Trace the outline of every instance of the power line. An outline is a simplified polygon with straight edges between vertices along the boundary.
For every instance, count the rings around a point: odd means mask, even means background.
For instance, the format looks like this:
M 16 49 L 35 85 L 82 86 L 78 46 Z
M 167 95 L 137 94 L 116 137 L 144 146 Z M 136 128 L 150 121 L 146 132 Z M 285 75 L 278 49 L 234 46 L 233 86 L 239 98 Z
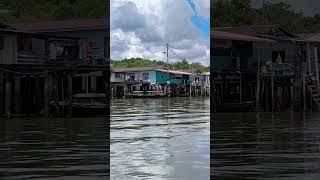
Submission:
M 181 59 L 185 59 L 187 58 L 182 58 L 178 55 L 170 48 L 167 48 L 180 59 L 183 60 Z
M 194 51 L 185 49 L 181 49 L 170 46 L 173 50 L 174 49 L 184 51 L 194 55 L 199 55 L 194 53 L 196 52 Z M 200 53 L 199 50 L 198 53 Z
M 147 44 L 135 43 L 121 42 L 109 42 L 112 44 L 120 44 L 129 45 L 144 46 L 162 46 L 163 47 L 167 45 L 159 44 Z

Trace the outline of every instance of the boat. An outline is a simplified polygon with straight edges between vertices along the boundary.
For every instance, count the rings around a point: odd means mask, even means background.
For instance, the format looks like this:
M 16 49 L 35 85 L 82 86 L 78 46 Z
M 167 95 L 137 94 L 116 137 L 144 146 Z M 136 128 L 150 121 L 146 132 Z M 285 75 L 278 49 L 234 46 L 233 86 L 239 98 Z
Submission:
M 74 115 L 105 115 L 107 112 L 106 94 L 100 93 L 79 93 L 81 94 L 77 94 L 73 95 L 72 109 Z
M 136 98 L 152 98 L 167 97 L 169 93 L 165 93 L 162 91 L 134 91 L 131 93 L 127 93 L 127 97 Z
M 219 112 L 249 112 L 254 111 L 254 101 L 247 101 L 245 102 L 228 103 L 218 104 L 216 106 L 216 111 Z

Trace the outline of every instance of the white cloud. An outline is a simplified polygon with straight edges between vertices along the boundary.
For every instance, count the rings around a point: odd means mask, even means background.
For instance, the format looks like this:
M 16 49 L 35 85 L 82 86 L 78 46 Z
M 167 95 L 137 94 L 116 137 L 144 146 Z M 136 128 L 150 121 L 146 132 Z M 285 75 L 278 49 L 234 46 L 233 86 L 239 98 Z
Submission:
M 189 53 L 173 49 L 177 54 L 191 62 L 200 62 L 205 65 L 209 65 L 210 54 L 209 39 L 205 40 L 198 29 L 191 24 L 190 17 L 194 15 L 186 0 L 111 0 L 111 28 L 110 32 L 111 42 L 128 42 L 136 44 L 161 44 L 165 45 L 167 42 L 174 47 L 183 49 L 193 52 Z M 166 56 L 163 52 L 167 48 L 160 46 L 142 46 L 111 43 L 111 59 L 120 59 L 136 57 L 146 58 L 154 60 L 164 60 Z M 209 16 L 209 0 L 194 0 L 199 14 L 208 18 Z M 179 59 L 173 53 L 169 53 L 169 58 L 170 62 L 174 62 Z

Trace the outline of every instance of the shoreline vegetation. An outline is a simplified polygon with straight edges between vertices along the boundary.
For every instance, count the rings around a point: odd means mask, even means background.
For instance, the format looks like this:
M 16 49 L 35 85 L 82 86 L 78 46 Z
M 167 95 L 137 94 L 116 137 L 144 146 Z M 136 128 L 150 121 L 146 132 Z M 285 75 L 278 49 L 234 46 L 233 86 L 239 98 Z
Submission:
M 302 13 L 295 10 L 291 5 L 284 2 L 278 2 L 270 0 L 266 0 L 265 4 L 259 8 L 252 7 L 251 0 L 216 0 L 211 2 L 211 9 L 212 13 L 211 18 L 211 27 L 226 27 L 247 26 L 251 25 L 272 24 L 278 24 L 288 28 L 289 31 L 295 33 L 305 33 L 318 32 L 320 28 L 320 12 L 311 16 L 306 16 Z
M 146 59 L 138 58 L 129 58 L 131 59 L 115 60 L 111 60 L 111 67 L 114 68 L 125 68 L 144 67 L 158 67 L 160 66 L 168 69 L 175 70 L 188 70 L 193 69 L 201 73 L 210 71 L 210 67 L 206 67 L 202 65 L 202 64 L 198 62 L 194 63 L 188 63 L 188 61 L 184 59 L 181 61 L 169 64 L 163 61 L 150 60 Z
M 61 20 L 75 19 L 98 18 L 109 17 L 109 4 L 107 0 L 44 0 L 2 0 L 0 3 L 0 22 L 7 23 L 14 23 L 23 22 L 38 21 Z

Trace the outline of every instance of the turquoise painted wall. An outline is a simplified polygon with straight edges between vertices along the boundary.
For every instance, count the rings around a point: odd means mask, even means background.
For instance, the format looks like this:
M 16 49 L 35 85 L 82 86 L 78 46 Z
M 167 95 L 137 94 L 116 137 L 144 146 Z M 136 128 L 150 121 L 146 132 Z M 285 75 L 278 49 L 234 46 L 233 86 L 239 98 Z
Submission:
M 168 80 L 168 73 L 166 72 L 157 71 L 156 74 L 156 82 L 159 84 L 166 84 L 167 78 Z
M 32 52 L 37 55 L 44 55 L 45 53 L 45 40 L 41 39 L 37 39 L 33 38 L 32 41 Z
M 232 68 L 232 57 L 228 56 L 215 56 L 211 57 L 211 67 L 216 70 L 231 70 Z
M 96 43 L 96 48 L 92 49 L 92 53 L 94 56 L 103 57 L 104 57 L 104 53 L 105 49 L 104 44 L 104 38 L 107 37 L 108 37 L 107 30 L 103 30 L 83 30 L 79 31 L 61 32 L 53 32 L 49 34 L 52 34 L 64 36 L 68 36 L 75 37 L 87 38 L 89 40 L 95 41 Z

